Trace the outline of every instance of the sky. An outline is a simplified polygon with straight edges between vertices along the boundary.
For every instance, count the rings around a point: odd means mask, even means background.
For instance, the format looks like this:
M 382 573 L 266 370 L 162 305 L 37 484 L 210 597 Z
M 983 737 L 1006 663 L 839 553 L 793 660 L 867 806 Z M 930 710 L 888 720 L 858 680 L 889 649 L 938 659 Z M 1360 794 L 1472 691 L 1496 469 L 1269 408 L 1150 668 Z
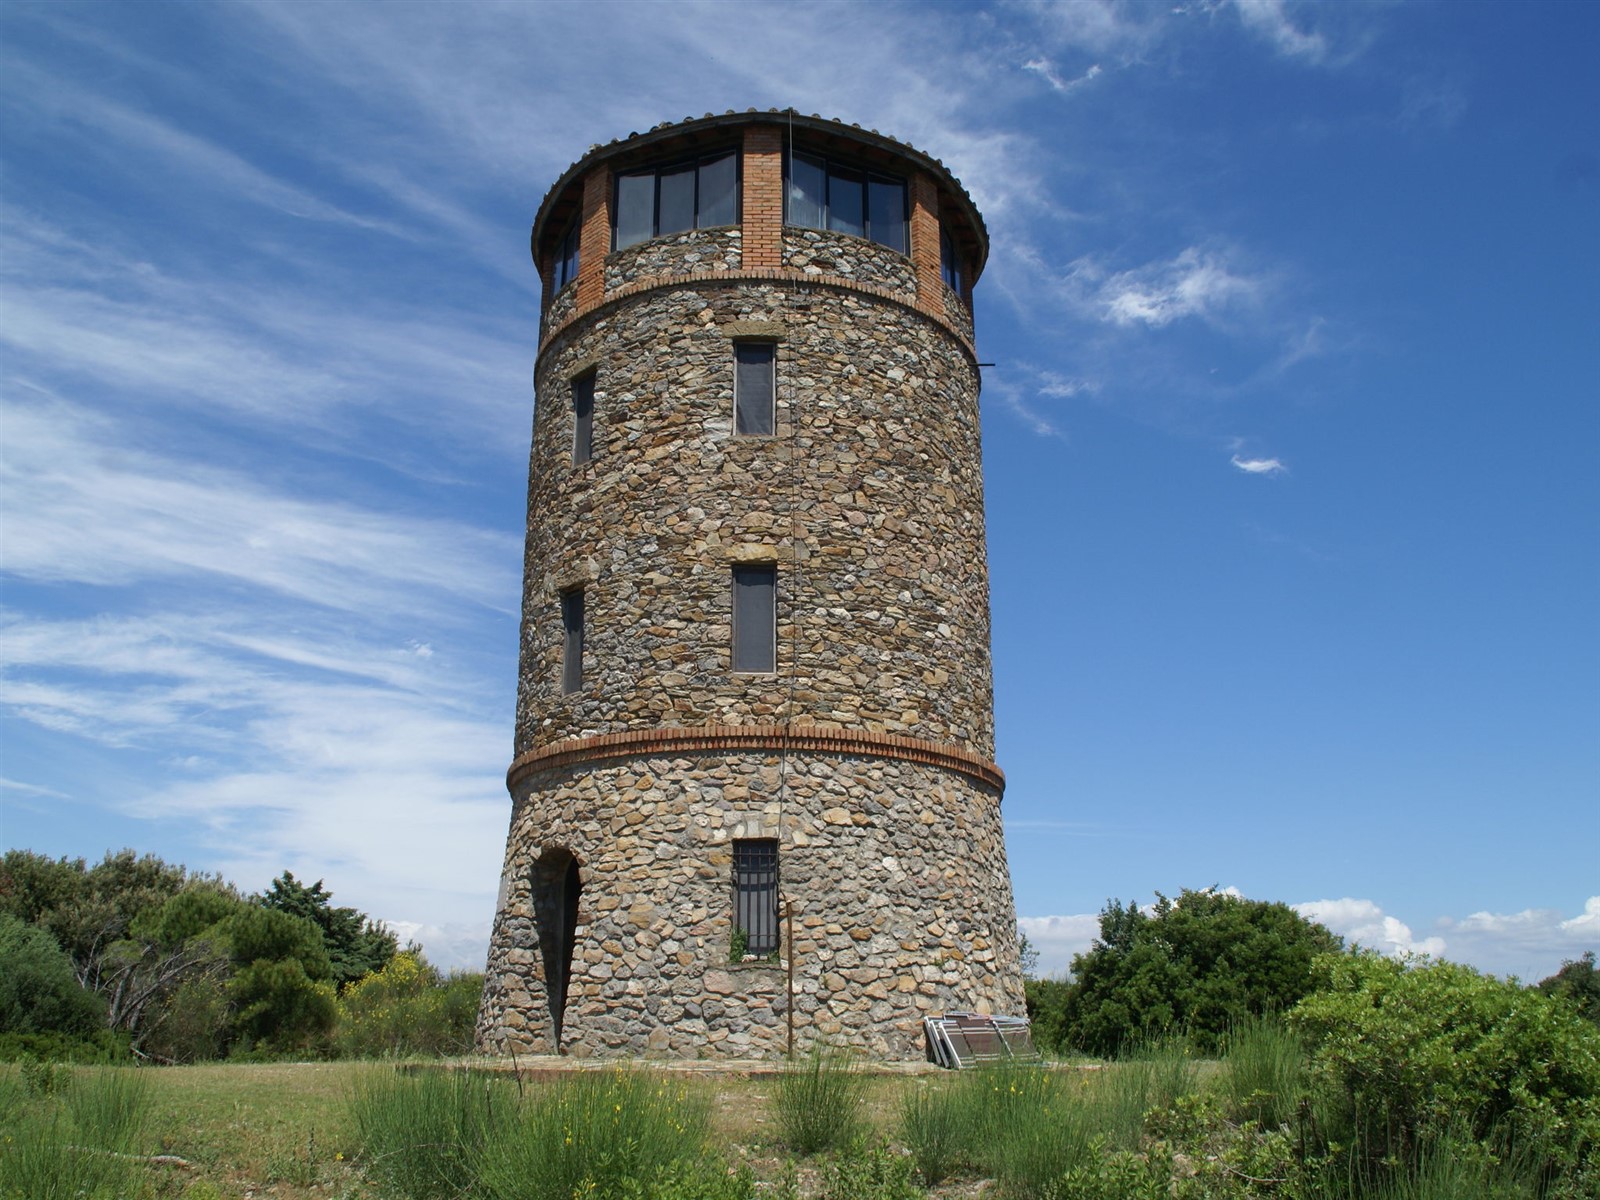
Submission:
M 980 356 L 998 733 L 1009 856 L 1021 925 L 1052 974 L 1090 944 L 1102 906 L 1210 886 L 1291 904 L 1365 947 L 1433 954 L 1534 981 L 1600 944 L 1600 82 L 1600 5 L 1261 0 L 956 4 L 11 3 L 0 7 L 0 842 L 89 860 L 127 845 L 258 890 L 286 868 L 392 925 L 443 966 L 482 969 L 507 828 L 522 534 L 538 298 L 527 233 L 545 189 L 592 144 L 709 111 L 789 107 L 878 129 L 943 160 L 985 213 L 993 248 L 974 300 Z

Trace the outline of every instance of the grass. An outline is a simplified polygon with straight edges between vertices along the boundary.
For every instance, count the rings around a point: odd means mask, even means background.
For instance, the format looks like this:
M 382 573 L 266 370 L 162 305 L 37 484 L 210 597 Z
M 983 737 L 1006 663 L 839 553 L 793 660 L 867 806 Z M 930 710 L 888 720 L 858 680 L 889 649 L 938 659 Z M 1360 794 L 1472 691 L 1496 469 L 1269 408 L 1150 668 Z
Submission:
M 785 1144 L 797 1154 L 807 1155 L 848 1145 L 863 1133 L 861 1106 L 864 1079 L 850 1053 L 819 1042 L 813 1045 L 806 1057 L 790 1060 L 781 1076 L 777 1096 L 779 1122 Z

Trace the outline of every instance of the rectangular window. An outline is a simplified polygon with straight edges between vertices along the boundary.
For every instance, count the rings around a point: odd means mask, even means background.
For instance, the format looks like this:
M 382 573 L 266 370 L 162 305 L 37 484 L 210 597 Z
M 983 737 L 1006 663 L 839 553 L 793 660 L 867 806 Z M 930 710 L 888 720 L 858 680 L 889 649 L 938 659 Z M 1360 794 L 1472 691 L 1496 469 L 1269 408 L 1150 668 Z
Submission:
M 577 277 L 579 265 L 579 240 L 581 221 L 575 219 L 563 237 L 557 251 L 555 270 L 554 289 L 559 290 Z
M 585 612 L 585 594 L 581 588 L 561 593 L 560 599 L 563 630 L 562 694 L 572 694 L 582 689 L 583 667 L 582 661 L 584 640 Z
M 734 672 L 755 673 L 771 673 L 775 671 L 776 643 L 776 567 L 771 565 L 733 567 L 733 639 L 732 668 Z
M 941 274 L 944 282 L 960 295 L 962 291 L 962 274 L 959 254 L 953 241 L 946 230 L 941 230 Z
M 771 436 L 775 431 L 775 347 L 774 343 L 735 342 L 735 434 L 743 436 Z
M 738 223 L 738 154 L 726 153 L 715 157 L 689 161 L 618 176 L 616 189 L 614 249 L 621 249 L 655 237 L 689 230 Z
M 572 405 L 574 417 L 574 431 L 572 460 L 574 465 L 591 461 L 593 449 L 593 415 L 595 375 L 593 372 L 571 380 Z
M 868 238 L 902 254 L 907 253 L 907 188 L 903 178 L 880 175 L 839 163 L 796 153 L 790 156 L 786 165 L 785 224 L 796 227 L 826 229 Z
M 734 860 L 734 926 L 744 932 L 746 953 L 765 957 L 779 951 L 779 898 L 778 843 L 776 839 L 738 839 L 733 842 Z

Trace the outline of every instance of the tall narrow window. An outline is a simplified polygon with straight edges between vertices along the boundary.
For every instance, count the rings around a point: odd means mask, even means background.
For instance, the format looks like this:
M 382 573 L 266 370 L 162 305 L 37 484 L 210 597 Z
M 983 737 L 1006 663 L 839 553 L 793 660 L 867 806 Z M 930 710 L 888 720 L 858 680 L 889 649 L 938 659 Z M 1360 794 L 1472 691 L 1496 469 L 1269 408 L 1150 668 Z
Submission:
M 775 343 L 741 342 L 735 344 L 735 434 L 747 436 L 768 436 L 775 432 Z
M 574 431 L 572 461 L 575 465 L 587 462 L 592 458 L 593 446 L 593 415 L 595 375 L 593 372 L 571 380 L 572 405 L 574 417 Z
M 733 639 L 732 668 L 735 672 L 768 673 L 775 671 L 776 643 L 776 567 L 771 565 L 737 566 L 733 568 Z
M 734 926 L 744 932 L 746 953 L 762 956 L 770 955 L 779 949 L 779 901 L 778 844 L 776 839 L 742 839 L 734 841 Z
M 554 289 L 559 290 L 577 277 L 580 263 L 579 248 L 581 220 L 575 218 L 569 226 L 558 247 L 555 263 Z
M 567 695 L 581 690 L 583 679 L 583 654 L 585 619 L 585 596 L 582 588 L 561 593 L 561 612 L 563 629 L 562 692 Z
M 961 259 L 954 242 L 947 230 L 941 230 L 941 274 L 944 282 L 960 295 L 962 291 Z

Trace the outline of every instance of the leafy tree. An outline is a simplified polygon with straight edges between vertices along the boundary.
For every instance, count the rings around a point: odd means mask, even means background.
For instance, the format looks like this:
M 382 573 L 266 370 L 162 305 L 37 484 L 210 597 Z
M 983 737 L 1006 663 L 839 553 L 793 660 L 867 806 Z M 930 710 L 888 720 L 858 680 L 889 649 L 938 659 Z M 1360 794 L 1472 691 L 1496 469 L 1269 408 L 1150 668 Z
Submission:
M 1576 1005 L 1577 1009 L 1588 1020 L 1600 1026 L 1600 969 L 1597 969 L 1595 951 L 1586 951 L 1579 960 L 1564 961 L 1560 971 L 1536 984 L 1538 989 L 1545 994 L 1564 998 Z
M 1436 1138 L 1465 1135 L 1491 1152 L 1507 1137 L 1569 1174 L 1582 1170 L 1581 1158 L 1600 1154 L 1600 1032 L 1560 1000 L 1454 963 L 1421 959 L 1401 961 L 1366 952 L 1318 957 L 1312 971 L 1318 987 L 1287 1015 L 1313 1046 L 1310 1067 L 1331 1142 L 1353 1147 L 1349 1172 L 1370 1182 L 1380 1179 L 1388 1164 L 1415 1161 L 1420 1148 Z
M 1185 890 L 1174 900 L 1158 893 L 1153 912 L 1146 913 L 1135 904 L 1111 900 L 1100 916 L 1100 935 L 1088 952 L 1075 956 L 1072 966 L 1074 981 L 1066 994 L 1061 1017 L 1068 1042 L 1096 1055 L 1114 1055 L 1140 1039 L 1175 1032 L 1187 1034 L 1201 1051 L 1213 1050 L 1230 1025 L 1246 1017 L 1288 1009 L 1311 989 L 1311 961 L 1319 954 L 1342 949 L 1342 941 L 1320 924 L 1307 920 L 1282 903 L 1249 900 L 1210 889 Z
M 104 1003 L 78 983 L 71 960 L 49 934 L 8 914 L 0 914 L 0 1032 L 25 1034 L 57 1032 L 75 1037 L 92 1035 L 104 1025 Z
M 395 955 L 398 945 L 396 936 L 386 928 L 352 907 L 333 907 L 330 892 L 325 890 L 321 880 L 308 886 L 295 879 L 291 872 L 285 871 L 258 900 L 262 906 L 312 921 L 321 931 L 334 982 L 341 989 L 371 972 L 382 969 Z
M 228 990 L 235 1009 L 234 1025 L 248 1047 L 274 1051 L 316 1049 L 332 1028 L 336 1017 L 331 963 L 324 947 L 322 932 L 312 920 L 275 909 L 246 905 L 218 926 L 231 949 L 234 971 Z

